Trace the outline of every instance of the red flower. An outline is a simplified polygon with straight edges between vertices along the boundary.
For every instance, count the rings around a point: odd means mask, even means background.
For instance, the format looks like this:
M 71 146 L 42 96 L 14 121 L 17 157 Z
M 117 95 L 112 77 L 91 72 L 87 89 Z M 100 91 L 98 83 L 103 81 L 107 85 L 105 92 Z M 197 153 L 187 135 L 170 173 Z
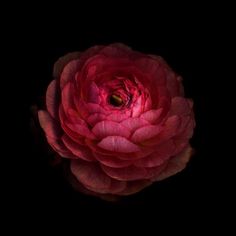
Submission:
M 44 131 L 48 142 L 61 157 L 70 159 L 70 168 L 73 179 L 73 185 L 91 194 L 129 195 L 139 191 L 153 182 L 164 179 L 182 170 L 186 165 L 192 153 L 192 149 L 189 144 L 189 140 L 192 136 L 195 123 L 192 108 L 193 104 L 191 100 L 184 98 L 184 93 L 180 77 L 173 72 L 162 58 L 158 56 L 146 55 L 133 51 L 127 46 L 120 44 L 114 44 L 106 46 L 95 46 L 82 53 L 71 53 L 59 59 L 56 63 L 54 69 L 54 79 L 47 88 L 46 99 L 47 111 L 41 109 L 38 113 L 40 124 Z

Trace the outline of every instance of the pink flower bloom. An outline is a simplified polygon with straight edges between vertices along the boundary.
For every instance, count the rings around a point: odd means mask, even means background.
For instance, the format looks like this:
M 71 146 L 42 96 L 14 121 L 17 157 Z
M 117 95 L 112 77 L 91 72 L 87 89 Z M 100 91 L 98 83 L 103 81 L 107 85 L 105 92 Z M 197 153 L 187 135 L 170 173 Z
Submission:
M 137 192 L 154 182 L 171 176 L 184 169 L 192 154 L 192 149 L 189 144 L 189 140 L 192 136 L 195 123 L 192 108 L 193 104 L 191 100 L 184 98 L 184 92 L 181 82 L 181 77 L 175 74 L 161 57 L 143 54 L 134 51 L 122 44 L 113 44 L 106 46 L 95 46 L 82 53 L 71 53 L 59 59 L 56 63 L 54 69 L 54 79 L 48 87 L 46 94 L 46 102 L 47 110 L 40 110 L 38 113 L 40 124 L 44 131 L 48 142 L 61 157 L 70 159 L 70 174 L 73 186 L 81 191 L 94 195 L 129 195 Z

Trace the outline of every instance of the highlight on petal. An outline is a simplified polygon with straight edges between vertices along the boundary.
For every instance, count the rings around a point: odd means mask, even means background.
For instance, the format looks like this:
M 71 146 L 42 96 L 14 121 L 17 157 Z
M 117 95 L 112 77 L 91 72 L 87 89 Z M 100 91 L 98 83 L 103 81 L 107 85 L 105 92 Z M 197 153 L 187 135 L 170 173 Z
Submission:
M 92 132 L 100 139 L 101 139 L 108 136 L 119 136 L 117 135 L 128 138 L 130 135 L 130 131 L 120 124 L 116 122 L 107 120 L 108 121 L 102 121 L 98 123 L 93 127 Z
M 117 152 L 126 153 L 137 152 L 141 149 L 138 146 L 131 142 L 126 139 L 126 138 L 118 136 L 109 136 L 103 139 L 102 140 L 102 141 L 98 143 L 98 147 L 100 147 L 106 150 Z
M 169 177 L 183 170 L 186 166 L 189 160 L 193 153 L 193 149 L 189 146 L 179 154 L 171 159 L 168 164 L 165 170 L 159 175 L 153 178 L 154 181 L 159 181 Z

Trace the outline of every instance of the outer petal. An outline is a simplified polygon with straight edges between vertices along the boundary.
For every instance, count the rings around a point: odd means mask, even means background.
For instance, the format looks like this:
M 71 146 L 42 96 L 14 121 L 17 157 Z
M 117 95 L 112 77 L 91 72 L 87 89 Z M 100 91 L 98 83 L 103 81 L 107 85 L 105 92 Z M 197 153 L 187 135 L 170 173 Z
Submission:
M 47 109 L 49 113 L 54 119 L 58 119 L 59 99 L 60 100 L 59 90 L 58 81 L 54 80 L 49 84 L 49 85 L 47 89 L 46 96 L 46 103 Z
M 189 115 L 191 112 L 190 106 L 187 99 L 186 99 L 182 97 L 176 97 L 172 99 L 171 103 L 171 107 L 170 111 L 169 116 L 178 115 L 182 116 L 185 115 Z
M 51 117 L 47 111 L 41 110 L 38 113 L 39 122 L 41 126 L 46 134 L 48 136 L 52 138 L 59 138 L 61 135 L 62 131 L 57 122 Z
M 92 191 L 93 191 L 101 193 L 114 193 L 119 192 L 125 189 L 126 185 L 126 183 L 113 180 L 103 172 L 99 166 L 94 164 L 79 161 L 75 160 L 71 160 L 71 170 L 74 176 L 87 188 Z
M 186 166 L 186 165 L 190 158 L 193 153 L 193 149 L 189 146 L 184 150 L 181 153 L 175 157 L 172 158 L 169 162 L 166 168 L 161 174 L 154 178 L 152 179 L 155 181 L 159 181 L 169 177 L 183 170 Z
M 94 159 L 92 152 L 89 149 L 88 147 L 81 145 L 75 142 L 66 135 L 65 134 L 62 136 L 62 140 L 65 146 L 76 156 L 81 159 L 88 161 L 95 161 L 95 157 Z

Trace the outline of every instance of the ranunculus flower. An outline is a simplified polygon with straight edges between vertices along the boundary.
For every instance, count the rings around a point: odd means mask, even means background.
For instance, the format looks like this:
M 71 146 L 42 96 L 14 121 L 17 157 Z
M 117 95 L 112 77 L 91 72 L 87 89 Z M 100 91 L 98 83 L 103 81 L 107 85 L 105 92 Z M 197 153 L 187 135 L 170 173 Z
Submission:
M 156 181 L 162 180 L 182 170 L 190 158 L 192 151 L 188 140 L 192 137 L 195 124 L 192 108 L 194 104 L 191 100 L 184 98 L 184 92 L 181 82 L 181 77 L 175 74 L 161 57 L 152 55 L 147 55 L 134 51 L 122 44 L 112 44 L 107 46 L 95 46 L 82 53 L 77 52 L 68 54 L 57 61 L 54 68 L 54 79 L 48 87 L 46 94 L 46 104 L 47 110 L 39 110 L 38 115 L 40 124 L 44 131 L 48 142 L 55 151 L 63 158 L 68 158 L 70 162 L 70 173 L 72 177 L 74 186 L 84 192 L 95 195 L 129 195 L 137 192 Z

